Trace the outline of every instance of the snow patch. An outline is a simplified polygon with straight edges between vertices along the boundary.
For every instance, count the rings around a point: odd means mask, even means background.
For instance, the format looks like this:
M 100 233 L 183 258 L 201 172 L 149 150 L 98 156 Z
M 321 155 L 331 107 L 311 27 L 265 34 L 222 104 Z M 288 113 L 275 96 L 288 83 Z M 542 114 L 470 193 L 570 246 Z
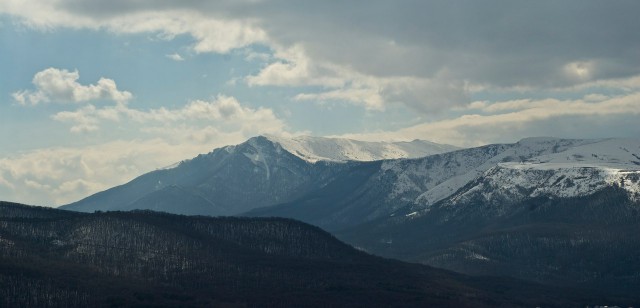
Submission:
M 550 138 L 528 138 L 513 144 L 493 145 L 456 151 L 417 159 L 407 159 L 393 160 L 383 162 L 379 176 L 386 179 L 392 187 L 386 198 L 393 204 L 410 202 L 414 205 L 410 219 L 423 215 L 435 204 L 442 200 L 450 198 L 455 204 L 473 196 L 488 200 L 510 198 L 515 200 L 539 196 L 546 196 L 559 198 L 589 195 L 606 187 L 617 186 L 625 189 L 633 200 L 640 200 L 640 139 L 601 139 L 581 140 Z M 474 182 L 478 182 L 464 191 L 460 190 Z
M 269 180 L 270 178 L 270 168 L 265 157 L 265 151 L 255 138 L 253 138 L 248 141 L 249 143 L 255 151 L 255 153 L 243 153 L 243 155 L 250 159 L 255 165 L 261 165 L 264 167 L 266 174 L 266 179 Z
M 542 196 L 557 198 L 566 198 L 584 196 L 592 194 L 607 187 L 615 186 L 625 189 L 632 200 L 640 200 L 640 170 L 619 169 L 585 164 L 558 164 L 554 163 L 534 164 L 501 163 L 484 174 L 479 184 L 452 199 L 453 204 L 464 202 L 479 195 L 485 200 L 490 202 L 495 199 L 506 199 L 515 201 Z
M 369 142 L 338 138 L 313 137 L 309 136 L 301 136 L 290 138 L 285 138 L 269 135 L 265 137 L 273 142 L 279 144 L 282 148 L 306 161 L 313 163 L 320 161 L 332 161 L 336 162 L 355 161 L 371 161 L 388 159 L 409 158 L 414 158 L 447 152 L 460 149 L 454 146 L 434 143 L 421 140 L 416 140 L 409 142 Z

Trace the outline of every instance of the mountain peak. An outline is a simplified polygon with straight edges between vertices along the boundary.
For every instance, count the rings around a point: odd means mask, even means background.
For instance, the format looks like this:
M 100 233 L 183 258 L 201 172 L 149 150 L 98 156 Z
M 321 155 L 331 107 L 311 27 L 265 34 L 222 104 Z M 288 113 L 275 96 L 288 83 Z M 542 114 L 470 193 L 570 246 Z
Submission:
M 447 152 L 460 149 L 452 145 L 440 144 L 418 139 L 408 142 L 370 142 L 341 138 L 318 137 L 312 136 L 297 136 L 288 138 L 272 135 L 263 135 L 265 136 L 255 137 L 249 140 L 261 137 L 279 145 L 285 150 L 300 158 L 309 162 L 326 161 L 342 162 L 349 161 L 369 161 L 389 159 L 408 158 L 414 158 Z
M 554 142 L 560 140 L 560 138 L 555 137 L 539 136 L 537 137 L 530 137 L 524 138 L 517 142 L 517 143 L 522 145 L 529 144 L 534 144 L 545 143 Z

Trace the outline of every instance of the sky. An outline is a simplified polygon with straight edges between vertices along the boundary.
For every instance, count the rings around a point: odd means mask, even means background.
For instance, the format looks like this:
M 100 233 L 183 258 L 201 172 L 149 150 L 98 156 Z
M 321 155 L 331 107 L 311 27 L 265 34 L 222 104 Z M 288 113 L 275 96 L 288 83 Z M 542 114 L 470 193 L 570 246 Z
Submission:
M 640 1 L 420 0 L 415 1 L 199 0 L 1 0 L 0 5 L 0 200 L 48 206 L 62 205 L 125 182 L 147 172 L 262 134 L 343 137 L 364 140 L 407 140 L 420 139 L 466 147 L 492 143 L 514 142 L 533 135 L 572 138 L 639 137 L 640 133 Z

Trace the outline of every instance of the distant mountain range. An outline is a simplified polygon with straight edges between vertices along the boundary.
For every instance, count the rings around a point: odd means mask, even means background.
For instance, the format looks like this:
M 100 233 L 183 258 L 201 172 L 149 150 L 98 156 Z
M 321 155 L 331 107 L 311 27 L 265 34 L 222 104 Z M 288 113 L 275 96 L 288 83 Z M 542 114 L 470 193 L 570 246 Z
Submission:
M 338 174 L 352 167 L 352 161 L 364 161 L 397 158 L 414 158 L 453 150 L 457 147 L 416 140 L 411 142 L 366 142 L 344 139 L 313 137 L 300 137 L 289 139 L 259 136 L 238 145 L 227 146 L 167 168 L 143 175 L 124 185 L 107 190 L 60 208 L 78 211 L 148 209 L 180 214 L 221 215 L 235 215 L 257 208 L 289 201 L 327 185 Z
M 640 139 L 579 140 L 551 138 L 528 138 L 512 144 L 498 144 L 462 149 L 415 141 L 408 144 L 373 144 L 333 139 L 256 137 L 236 146 L 225 147 L 181 163 L 173 168 L 149 173 L 130 182 L 63 207 L 79 211 L 149 209 L 186 214 L 219 215 L 237 215 L 292 218 L 322 227 L 348 243 L 374 254 L 427 264 L 469 274 L 504 275 L 548 284 L 604 289 L 612 293 L 633 294 L 640 286 L 640 167 Z M 394 145 L 394 150 L 379 150 Z
M 419 307 L 433 306 L 484 307 L 584 306 L 599 303 L 633 303 L 634 298 L 604 297 L 579 290 L 551 288 L 512 279 L 483 277 L 475 278 L 425 266 L 374 257 L 342 243 L 321 229 L 293 220 L 278 218 L 226 218 L 190 217 L 146 211 L 98 213 L 86 214 L 0 202 L 0 307 L 101 307 L 105 306 L 170 307 Z
M 476 275 L 505 275 L 559 286 L 579 286 L 633 295 L 640 287 L 640 190 L 640 141 L 616 139 L 596 140 L 568 140 L 548 138 L 530 138 L 514 144 L 496 145 L 467 149 L 416 159 L 405 159 L 363 164 L 323 188 L 291 202 L 254 210 L 248 215 L 289 217 L 312 223 L 331 231 L 341 239 L 363 250 L 380 255 Z

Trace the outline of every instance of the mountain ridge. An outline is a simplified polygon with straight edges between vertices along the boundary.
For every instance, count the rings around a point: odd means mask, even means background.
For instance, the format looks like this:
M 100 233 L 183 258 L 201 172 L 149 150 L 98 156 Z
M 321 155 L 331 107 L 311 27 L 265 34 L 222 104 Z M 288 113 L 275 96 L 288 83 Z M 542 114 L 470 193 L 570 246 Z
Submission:
M 503 275 L 561 286 L 575 285 L 631 294 L 640 286 L 640 260 L 637 256 L 640 246 L 637 235 L 640 230 L 640 139 L 620 139 L 576 140 L 552 138 L 531 138 L 512 144 L 499 144 L 467 149 L 419 158 L 380 161 L 379 169 L 357 178 L 356 173 L 335 180 L 336 185 L 346 181 L 353 189 L 345 191 L 329 185 L 302 198 L 278 205 L 251 210 L 247 215 L 265 217 L 274 216 L 294 218 L 319 226 L 330 231 L 346 242 L 373 254 L 415 262 L 475 275 Z
M 99 210 L 162 209 L 172 213 L 211 215 L 235 215 L 259 207 L 286 202 L 325 185 L 332 177 L 353 165 L 352 155 L 367 159 L 380 158 L 375 155 L 411 155 L 403 151 L 373 153 L 381 146 L 388 150 L 394 144 L 388 143 L 379 143 L 355 142 L 350 140 L 313 137 L 300 137 L 289 142 L 282 138 L 258 136 L 239 144 L 215 149 L 211 152 L 186 160 L 172 166 L 145 174 L 127 183 L 93 195 L 73 203 L 62 206 L 59 208 L 89 212 Z M 311 142 L 327 146 L 323 155 L 331 156 L 329 160 L 305 159 L 287 150 L 283 144 L 300 148 L 300 141 Z M 148 196 L 150 194 L 167 196 L 171 199 L 181 198 L 175 192 L 179 190 L 183 191 L 184 199 L 193 201 L 193 205 L 183 204 L 180 208 L 172 210 L 170 204 L 161 198 Z M 420 144 L 415 142 L 411 143 L 411 147 L 430 152 L 448 150 L 454 147 L 446 146 L 435 149 L 433 143 Z M 349 146 L 350 152 L 346 152 L 345 144 Z M 159 194 L 157 190 L 167 190 Z M 312 153 L 314 149 L 305 152 Z
M 549 167 L 539 162 L 549 162 L 549 157 L 562 158 L 563 165 L 559 165 L 556 178 L 562 178 L 567 183 L 583 183 L 584 187 L 574 192 L 590 193 L 592 188 L 603 188 L 625 179 L 629 185 L 624 188 L 635 194 L 638 189 L 639 161 L 628 148 L 640 153 L 640 140 L 626 139 L 597 139 L 591 140 L 548 138 L 529 138 L 513 144 L 495 144 L 443 153 L 420 158 L 389 160 L 381 161 L 379 169 L 365 178 L 361 178 L 359 184 L 350 184 L 361 188 L 360 192 L 347 192 L 338 203 L 337 211 L 312 219 L 307 216 L 287 216 L 305 221 L 333 231 L 337 230 L 385 216 L 392 215 L 401 208 L 410 214 L 428 210 L 430 206 L 452 195 L 477 178 L 486 177 L 488 173 L 504 169 L 509 166 L 534 173 L 542 167 Z M 322 209 L 336 202 L 329 199 L 315 198 L 305 198 L 274 206 L 258 208 L 247 214 L 256 216 L 287 215 L 287 210 L 314 212 L 314 208 Z M 602 179 L 584 176 L 584 173 L 602 174 Z M 331 196 L 330 189 L 322 186 L 322 195 Z M 366 212 L 350 211 L 355 207 L 372 209 Z M 616 150 L 607 154 L 602 151 L 613 146 Z M 574 164 L 580 164 L 582 172 L 573 170 Z M 537 183 L 543 186 L 553 184 L 542 181 Z M 578 149 L 583 153 L 578 155 L 570 149 Z M 495 183 L 494 187 L 509 186 Z M 509 177 L 505 176 L 502 180 L 508 182 Z M 611 169 L 613 162 L 618 169 Z M 559 188 L 555 192 L 562 192 Z
M 640 262 L 638 258 L 640 225 L 633 218 L 640 214 L 640 139 L 596 139 L 528 138 L 509 144 L 495 144 L 415 158 L 392 159 L 366 162 L 307 161 L 283 149 L 281 145 L 262 136 L 236 146 L 221 149 L 185 162 L 176 168 L 162 171 L 166 176 L 144 175 L 140 179 L 142 190 L 129 185 L 120 189 L 147 192 L 131 201 L 144 200 L 146 208 L 165 205 L 174 212 L 188 207 L 186 201 L 194 199 L 193 214 L 216 215 L 229 214 L 224 205 L 234 205 L 232 214 L 259 217 L 287 217 L 321 227 L 348 243 L 373 254 L 440 267 L 469 274 L 504 275 L 554 285 L 569 286 L 573 283 L 595 289 L 613 286 L 640 287 Z M 216 212 L 202 212 L 203 199 L 214 202 L 222 209 Z M 116 191 L 101 200 L 112 202 L 123 195 Z M 630 273 L 610 264 L 617 262 L 626 265 Z M 625 260 L 618 259 L 606 251 L 613 251 Z
M 17 306 L 244 306 L 363 307 L 404 307 L 445 306 L 478 307 L 508 306 L 512 307 L 581 305 L 600 302 L 615 303 L 629 303 L 634 299 L 596 295 L 581 290 L 565 289 L 559 290 L 512 279 L 487 277 L 475 278 L 425 266 L 376 257 L 350 247 L 319 228 L 289 219 L 278 218 L 196 217 L 146 211 L 91 213 L 81 213 L 0 202 L 0 305 Z
M 460 149 L 459 147 L 445 144 L 440 144 L 418 139 L 411 141 L 385 142 L 383 141 L 371 142 L 340 138 L 317 137 L 307 136 L 298 136 L 290 138 L 284 138 L 273 135 L 264 135 L 264 137 L 279 144 L 286 150 L 304 160 L 314 163 L 318 161 L 333 161 L 337 162 L 352 161 L 370 161 L 390 159 L 409 158 L 414 158 L 452 151 Z

